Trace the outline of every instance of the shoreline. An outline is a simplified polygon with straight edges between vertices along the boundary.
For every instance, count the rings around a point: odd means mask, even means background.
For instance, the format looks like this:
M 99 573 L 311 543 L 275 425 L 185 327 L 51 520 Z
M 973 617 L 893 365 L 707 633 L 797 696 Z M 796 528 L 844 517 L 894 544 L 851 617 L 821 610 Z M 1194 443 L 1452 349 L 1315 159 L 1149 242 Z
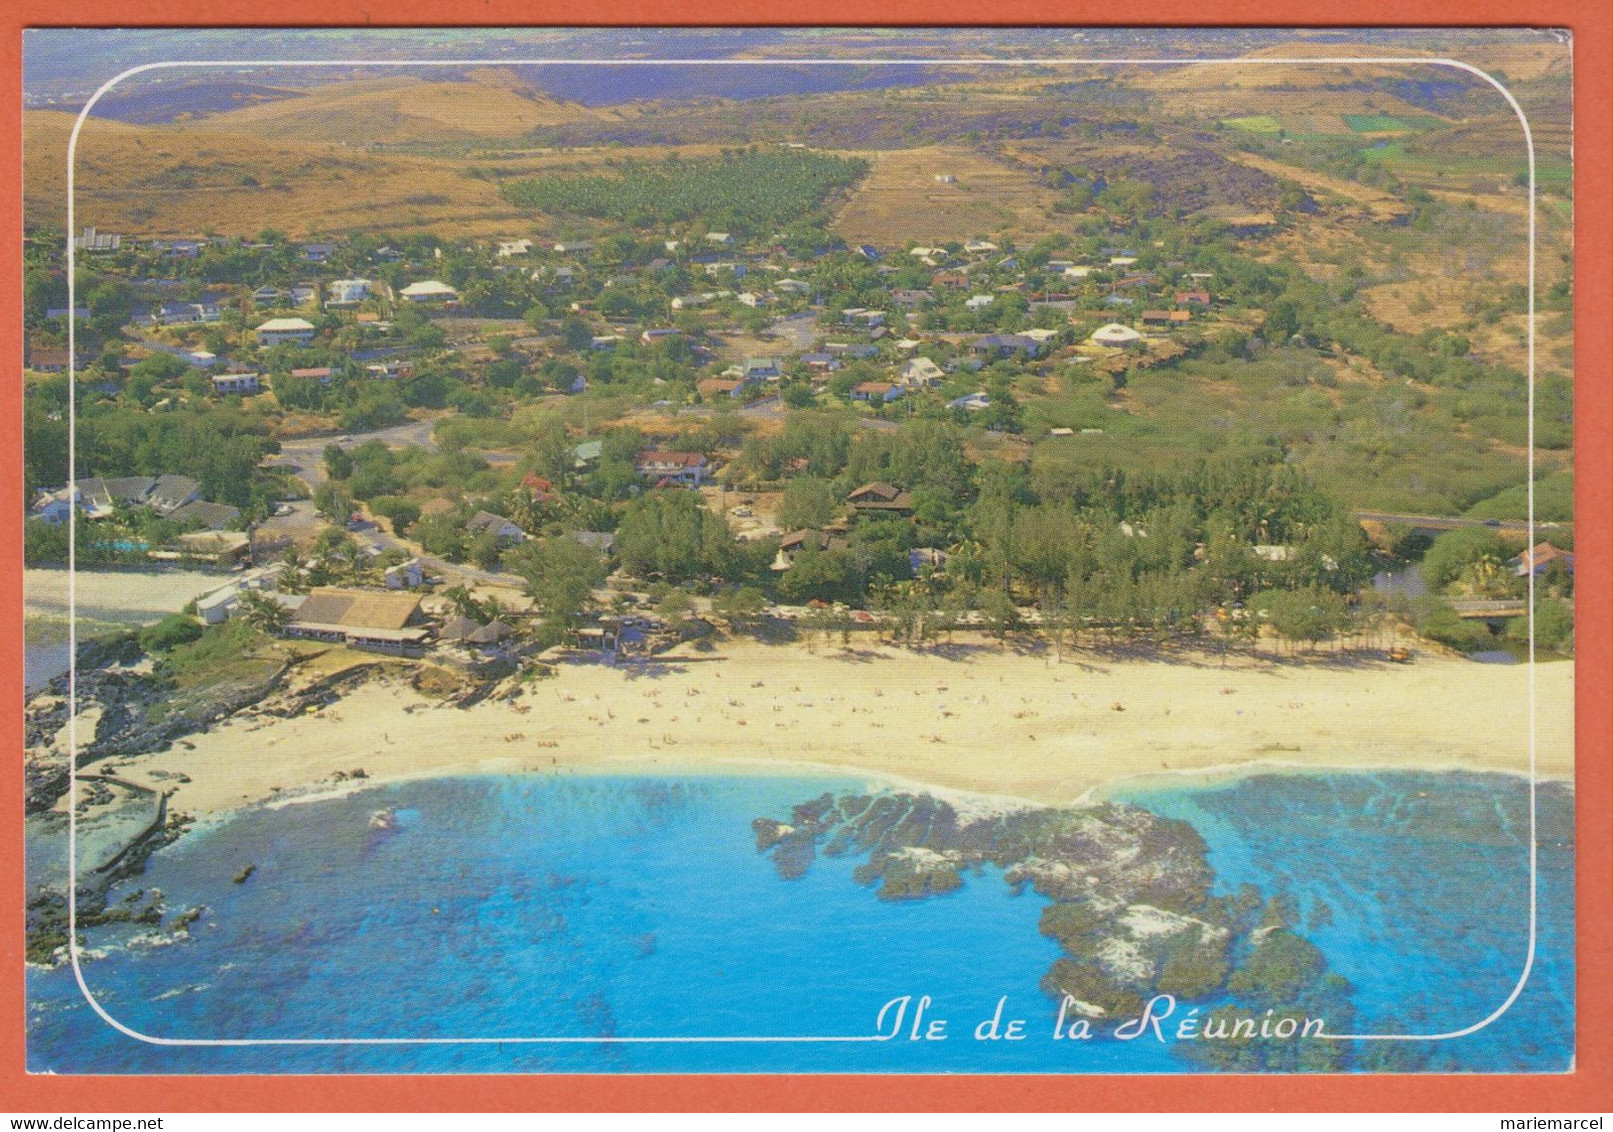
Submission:
M 980 647 L 939 655 L 872 646 L 840 650 L 729 641 L 722 657 L 663 655 L 649 665 L 564 664 L 554 678 L 524 685 L 513 702 L 490 698 L 466 709 L 444 705 L 385 675 L 349 689 L 328 706 L 287 718 L 247 710 L 150 755 L 112 758 L 123 776 L 171 793 L 173 808 L 206 819 L 258 803 L 277 805 L 390 782 L 471 774 L 606 773 L 684 774 L 825 773 L 889 784 L 894 789 L 965 796 L 971 810 L 1090 803 L 1141 786 L 1260 774 L 1366 770 L 1493 771 L 1528 776 L 1528 731 L 1521 710 L 1527 669 L 1424 655 L 1412 667 L 1347 659 L 1296 664 L 1243 657 L 1108 658 L 1076 653 L 1055 664 L 1048 655 Z M 1573 781 L 1573 668 L 1565 663 L 1538 670 L 1537 781 Z
M 935 785 L 851 764 L 724 759 L 697 764 L 654 764 L 654 773 L 640 761 L 625 756 L 618 761 L 555 766 L 551 768 L 503 768 L 491 763 L 469 763 L 349 780 L 339 783 L 316 783 L 198 817 L 196 827 L 220 825 L 251 809 L 276 810 L 353 796 L 366 790 L 414 782 L 491 777 L 605 778 L 614 776 L 745 777 L 838 777 L 873 791 L 925 795 L 950 804 L 962 817 L 989 817 L 1020 810 L 1085 807 L 1115 801 L 1115 795 L 1139 789 L 1203 790 L 1265 776 L 1308 776 L 1372 774 L 1490 775 L 1529 781 L 1528 771 L 1442 763 L 1417 767 L 1361 764 L 1304 764 L 1262 760 L 1174 771 L 1144 772 L 1092 787 L 1078 797 L 1061 803 Z M 1572 775 L 1535 774 L 1535 785 L 1576 788 Z
M 1172 789 L 1200 790 L 1259 776 L 1357 774 L 1407 774 L 1411 773 L 1493 775 L 1535 782 L 1536 786 L 1559 785 L 1575 790 L 1576 782 L 1572 774 L 1536 772 L 1532 777 L 1529 771 L 1503 767 L 1488 767 L 1451 763 L 1437 763 L 1411 767 L 1389 763 L 1310 764 L 1273 760 L 1253 760 L 1246 762 L 1169 771 L 1149 771 L 1094 786 L 1075 801 L 1079 804 L 1098 803 L 1112 800 L 1116 794 L 1140 790 Z

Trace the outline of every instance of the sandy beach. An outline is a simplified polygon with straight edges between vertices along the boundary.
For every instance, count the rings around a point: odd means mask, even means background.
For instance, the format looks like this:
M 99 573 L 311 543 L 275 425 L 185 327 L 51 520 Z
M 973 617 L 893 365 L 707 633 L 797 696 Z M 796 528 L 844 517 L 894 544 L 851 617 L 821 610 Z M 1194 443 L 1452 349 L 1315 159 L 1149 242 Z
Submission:
M 227 584 L 232 579 L 226 574 L 192 570 L 97 569 L 80 567 L 76 572 L 77 606 L 80 617 L 122 622 L 146 622 L 179 610 L 191 599 Z M 69 571 L 53 568 L 31 568 L 24 571 L 25 612 L 29 616 L 51 617 L 67 615 Z
M 293 719 L 243 715 L 156 754 L 119 761 L 123 777 L 174 790 L 173 807 L 203 817 L 261 801 L 351 788 L 331 776 L 362 767 L 366 782 L 470 772 L 554 774 L 617 771 L 735 773 L 833 767 L 945 789 L 1046 803 L 1067 803 L 1139 777 L 1260 767 L 1529 770 L 1526 665 L 1488 665 L 1424 654 L 1413 665 L 1320 660 L 1298 663 L 1210 657 L 1111 660 L 1071 653 L 1062 663 L 983 645 L 942 655 L 878 647 L 820 648 L 729 642 L 713 654 L 666 657 L 653 666 L 562 665 L 556 678 L 530 684 L 515 702 L 486 701 L 466 710 L 441 705 L 392 680 L 363 685 L 330 706 Z M 1553 662 L 1537 666 L 1537 772 L 1543 777 L 1573 777 L 1573 665 Z
M 190 600 L 230 582 L 227 575 L 202 571 L 79 568 L 76 572 L 77 633 L 81 640 L 97 637 L 123 627 L 153 623 L 165 615 L 181 610 Z M 30 696 L 69 668 L 69 571 L 56 568 L 32 568 L 24 570 L 25 686 Z

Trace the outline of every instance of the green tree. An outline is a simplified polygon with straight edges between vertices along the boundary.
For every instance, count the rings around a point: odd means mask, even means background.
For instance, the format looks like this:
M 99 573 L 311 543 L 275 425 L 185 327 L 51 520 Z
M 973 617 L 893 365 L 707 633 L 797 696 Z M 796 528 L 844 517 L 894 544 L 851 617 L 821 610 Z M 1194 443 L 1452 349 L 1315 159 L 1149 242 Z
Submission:
M 780 594 L 793 601 L 810 600 L 860 602 L 862 595 L 860 578 L 857 563 L 849 551 L 840 549 L 820 550 L 809 541 L 796 556 L 794 561 L 778 580 Z
M 783 529 L 820 528 L 834 519 L 841 509 L 842 502 L 831 481 L 815 476 L 803 476 L 789 480 L 785 487 L 777 521 Z
M 260 591 L 246 590 L 240 594 L 238 616 L 254 628 L 266 634 L 276 635 L 283 629 L 289 618 L 289 612 L 286 607 Z
M 766 598 L 761 590 L 750 586 L 725 588 L 712 599 L 712 612 L 727 622 L 731 628 L 748 629 L 756 626 L 766 605 Z
M 490 619 L 484 606 L 474 595 L 468 586 L 461 583 L 448 588 L 444 592 L 443 596 L 455 617 L 463 617 L 481 624 L 487 623 Z
M 420 519 L 421 513 L 420 506 L 411 500 L 400 496 L 376 497 L 369 502 L 371 512 L 387 519 L 394 535 L 403 536 L 410 527 Z
M 1271 592 L 1261 596 L 1259 603 L 1266 612 L 1272 627 L 1280 636 L 1291 642 L 1305 642 L 1309 648 L 1338 634 L 1346 622 L 1346 606 L 1342 596 L 1331 590 L 1315 587 L 1303 589 Z
M 579 352 L 588 348 L 592 342 L 593 332 L 586 322 L 575 316 L 569 316 L 563 324 L 561 333 L 562 339 L 568 348 L 575 352 Z
M 497 535 L 490 531 L 484 531 L 468 538 L 466 545 L 466 553 L 470 560 L 483 570 L 495 570 L 499 567 L 503 553 L 501 544 Z
M 1438 536 L 1424 553 L 1422 570 L 1425 581 L 1433 590 L 1442 591 L 1449 589 L 1459 581 L 1470 567 L 1487 559 L 1504 561 L 1508 554 L 1500 536 L 1491 529 L 1483 527 L 1470 527 L 1444 533 Z
M 1279 299 L 1271 304 L 1262 326 L 1262 337 L 1269 343 L 1274 345 L 1288 342 L 1300 329 L 1298 312 L 1294 303 L 1286 299 Z
M 526 591 L 549 623 L 571 626 L 577 623 L 588 606 L 592 590 L 604 582 L 608 569 L 606 560 L 594 550 L 569 535 L 525 542 L 508 554 L 505 566 L 527 579 Z
M 353 498 L 340 483 L 332 481 L 321 484 L 314 494 L 314 502 L 317 510 L 329 519 L 339 524 L 345 524 L 353 512 Z
M 155 624 L 141 629 L 137 635 L 141 648 L 148 653 L 166 652 L 180 645 L 197 640 L 204 634 L 205 627 L 192 616 L 182 613 L 174 613 L 167 616 Z
M 324 449 L 323 458 L 328 474 L 332 479 L 343 480 L 347 479 L 353 474 L 354 466 L 354 459 L 344 448 L 336 444 L 330 444 Z
M 24 557 L 26 565 L 67 563 L 69 555 L 69 531 L 66 523 L 51 523 L 35 520 L 24 522 Z
M 699 494 L 679 491 L 653 491 L 642 494 L 627 505 L 621 518 L 614 547 L 624 569 L 638 577 L 658 577 L 675 582 L 707 576 L 729 577 L 742 560 L 727 524 L 705 507 Z

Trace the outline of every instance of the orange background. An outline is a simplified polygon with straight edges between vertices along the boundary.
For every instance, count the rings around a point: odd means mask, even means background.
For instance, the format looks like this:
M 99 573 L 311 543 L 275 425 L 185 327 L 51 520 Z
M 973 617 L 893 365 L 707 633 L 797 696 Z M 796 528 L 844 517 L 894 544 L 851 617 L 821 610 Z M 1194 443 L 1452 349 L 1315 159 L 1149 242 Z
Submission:
M 1577 356 L 1578 843 L 1577 1070 L 1554 1076 L 1145 1077 L 1131 1076 L 681 1076 L 307 1077 L 293 1084 L 276 1077 L 28 1077 L 24 1071 L 23 905 L 22 778 L 16 763 L 0 782 L 0 1028 L 0 1109 L 16 1112 L 694 1110 L 1484 1111 L 1546 1114 L 1613 1109 L 1613 844 L 1610 763 L 1610 601 L 1610 331 L 1610 102 L 1610 8 L 1606 0 L 1481 0 L 1474 2 L 1335 0 L 1324 8 L 1297 0 L 1154 0 L 1142 20 L 1117 20 L 1114 4 L 1000 0 L 988 7 L 947 0 L 869 4 L 834 0 L 792 4 L 771 0 L 618 0 L 597 23 L 624 26 L 663 24 L 972 24 L 1423 25 L 1551 26 L 1574 32 Z M 0 609 L 11 611 L 0 661 L 0 714 L 8 750 L 21 752 L 23 692 L 20 412 L 21 306 L 21 32 L 25 26 L 54 26 L 575 25 L 580 8 L 531 0 L 487 0 L 450 6 L 426 0 L 282 0 L 270 9 L 189 0 L 18 0 L 0 38 L 0 69 L 13 93 L 0 108 L 0 136 L 12 138 L 4 157 L 0 342 L 0 452 L 0 536 Z

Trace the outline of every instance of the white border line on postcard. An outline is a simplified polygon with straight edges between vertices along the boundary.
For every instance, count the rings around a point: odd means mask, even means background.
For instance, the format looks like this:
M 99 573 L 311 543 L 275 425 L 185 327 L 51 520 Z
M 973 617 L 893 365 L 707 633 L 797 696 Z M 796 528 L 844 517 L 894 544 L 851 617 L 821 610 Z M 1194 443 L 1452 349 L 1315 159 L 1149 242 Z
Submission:
M 1492 75 L 1470 63 L 1448 58 L 1401 56 L 1338 57 L 993 59 L 989 58 L 885 59 L 644 59 L 622 60 L 566 59 L 304 60 L 186 60 L 149 63 L 127 69 L 101 85 L 78 113 L 70 135 L 67 154 L 68 404 L 69 493 L 76 496 L 76 230 L 75 199 L 77 146 L 81 131 L 97 101 L 126 79 L 150 71 L 217 67 L 230 69 L 362 67 L 405 68 L 500 66 L 848 66 L 891 65 L 997 67 L 1265 65 L 1408 66 L 1448 67 L 1476 75 L 1502 94 L 1523 128 L 1528 162 L 1527 405 L 1527 543 L 1535 545 L 1535 408 L 1537 187 L 1535 147 L 1529 120 L 1512 92 Z M 167 1046 L 322 1046 L 345 1045 L 767 1043 L 864 1043 L 890 1040 L 890 1035 L 802 1036 L 620 1037 L 312 1038 L 176 1039 L 143 1034 L 114 1019 L 89 989 L 83 973 L 77 931 L 77 703 L 76 562 L 77 506 L 69 507 L 68 602 L 69 633 L 68 734 L 69 782 L 69 954 L 79 991 L 98 1016 L 115 1030 L 144 1043 Z M 1334 1041 L 1429 1041 L 1457 1039 L 1484 1029 L 1507 1012 L 1519 998 L 1531 974 L 1536 955 L 1538 902 L 1535 573 L 1529 572 L 1528 584 L 1529 856 L 1530 873 L 1528 946 L 1522 970 L 1510 993 L 1488 1016 L 1464 1028 L 1437 1034 L 1323 1034 Z

